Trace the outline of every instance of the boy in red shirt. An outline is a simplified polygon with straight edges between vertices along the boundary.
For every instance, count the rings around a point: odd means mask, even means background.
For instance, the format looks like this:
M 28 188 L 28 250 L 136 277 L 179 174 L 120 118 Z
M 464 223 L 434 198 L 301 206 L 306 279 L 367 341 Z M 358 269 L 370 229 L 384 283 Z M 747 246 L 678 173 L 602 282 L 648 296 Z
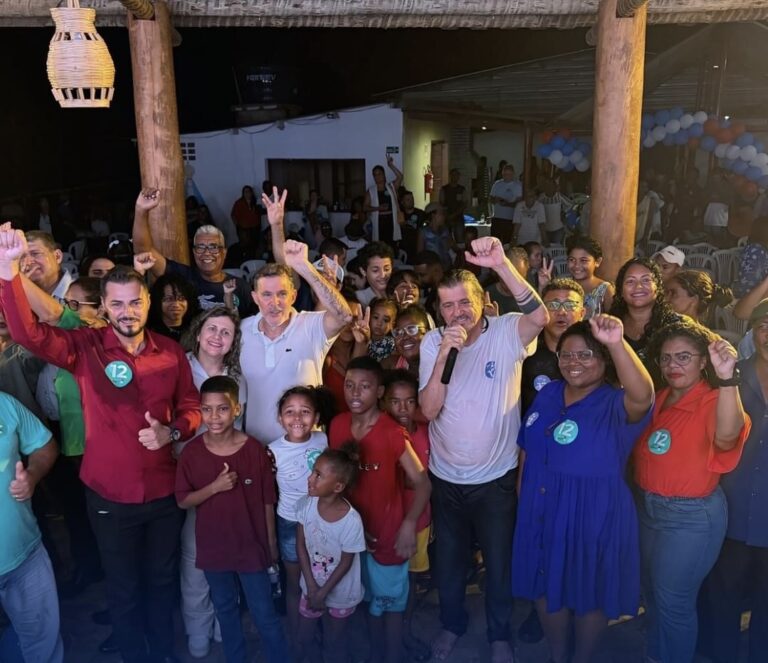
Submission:
M 429 448 L 428 425 L 416 421 L 418 406 L 418 379 L 406 370 L 398 369 L 385 372 L 383 406 L 385 411 L 408 432 L 413 449 L 424 468 L 428 468 Z M 416 551 L 409 561 L 409 596 L 404 618 L 405 633 L 403 642 L 407 650 L 415 660 L 427 660 L 431 652 L 429 646 L 412 634 L 411 623 L 415 599 L 415 591 L 416 579 L 418 575 L 429 571 L 428 547 L 431 535 L 431 510 L 428 504 L 417 520 L 417 536 Z M 415 498 L 415 492 L 407 487 L 404 493 L 405 507 L 407 512 Z
M 197 507 L 196 534 L 196 566 L 205 572 L 216 614 L 221 627 L 226 663 L 245 663 L 247 659 L 245 642 L 240 621 L 238 578 L 245 594 L 252 618 L 259 631 L 265 656 L 269 663 L 284 663 L 289 657 L 281 622 L 274 609 L 271 584 L 267 570 L 278 558 L 274 513 L 276 498 L 271 462 L 264 447 L 255 439 L 233 428 L 234 421 L 240 415 L 239 388 L 235 380 L 225 375 L 208 378 L 201 386 L 201 412 L 206 431 L 187 444 L 179 459 L 176 480 L 176 498 L 180 508 Z
M 397 423 L 379 410 L 378 403 L 384 394 L 383 371 L 376 361 L 368 357 L 359 357 L 349 362 L 344 379 L 344 392 L 349 411 L 339 415 L 332 421 L 329 434 L 330 448 L 338 448 L 351 439 L 360 446 L 360 471 L 358 481 L 349 492 L 349 500 L 362 516 L 368 549 L 361 557 L 365 601 L 369 603 L 372 661 L 394 663 L 401 661 L 403 614 L 407 605 L 409 589 L 409 559 L 416 551 L 418 519 L 428 504 L 431 487 L 424 468 L 413 449 L 406 431 Z M 406 481 L 415 496 L 408 508 L 405 502 Z

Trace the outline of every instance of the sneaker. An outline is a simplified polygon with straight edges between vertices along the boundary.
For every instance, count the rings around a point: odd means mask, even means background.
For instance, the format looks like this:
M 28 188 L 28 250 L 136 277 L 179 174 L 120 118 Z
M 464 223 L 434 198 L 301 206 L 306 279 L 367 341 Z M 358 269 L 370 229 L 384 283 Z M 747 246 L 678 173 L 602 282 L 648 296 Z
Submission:
M 205 658 L 210 652 L 210 639 L 205 636 L 188 636 L 188 651 L 193 658 Z

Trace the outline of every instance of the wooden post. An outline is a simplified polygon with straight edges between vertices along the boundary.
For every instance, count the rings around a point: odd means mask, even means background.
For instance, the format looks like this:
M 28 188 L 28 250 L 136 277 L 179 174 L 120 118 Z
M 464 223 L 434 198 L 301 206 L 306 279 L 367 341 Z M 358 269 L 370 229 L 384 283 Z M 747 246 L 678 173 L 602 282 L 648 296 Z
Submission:
M 184 171 L 179 134 L 172 47 L 172 30 L 168 5 L 162 0 L 158 0 L 154 6 L 154 20 L 139 20 L 129 12 L 127 21 L 132 65 L 135 113 L 142 187 L 160 188 L 160 204 L 150 214 L 150 225 L 156 249 L 164 256 L 189 265 L 189 252 L 186 227 L 184 188 Z
M 524 192 L 526 193 L 534 188 L 533 176 L 533 171 L 532 167 L 533 163 L 533 130 L 527 123 L 524 130 L 524 153 L 523 178 Z
M 617 18 L 617 0 L 601 0 L 598 13 L 597 34 L 595 98 L 593 124 L 593 141 L 591 234 L 603 245 L 605 255 L 600 271 L 602 277 L 614 280 L 621 265 L 633 256 L 635 238 L 643 84 L 644 56 L 647 6 L 637 7 L 633 18 Z

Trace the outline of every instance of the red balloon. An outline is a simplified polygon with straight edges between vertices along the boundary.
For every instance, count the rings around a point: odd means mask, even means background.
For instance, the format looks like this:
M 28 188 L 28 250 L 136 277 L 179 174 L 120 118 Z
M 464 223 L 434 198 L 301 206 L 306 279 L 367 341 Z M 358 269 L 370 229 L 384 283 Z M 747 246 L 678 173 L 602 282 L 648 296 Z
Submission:
M 758 188 L 756 183 L 749 181 L 743 185 L 740 189 L 742 196 L 748 200 L 752 200 L 757 196 L 758 192 Z
M 715 119 L 707 119 L 703 125 L 704 133 L 708 135 L 715 135 L 719 129 L 719 122 Z
M 697 137 L 692 137 L 688 139 L 688 144 L 692 149 L 696 149 L 699 145 L 700 139 Z
M 734 137 L 738 137 L 746 131 L 746 125 L 742 122 L 736 122 L 731 125 L 730 129 Z
M 558 135 L 562 137 L 567 140 L 571 137 L 571 132 L 570 130 L 566 128 L 562 128 L 557 131 Z
M 739 190 L 740 190 L 750 181 L 742 175 L 735 175 L 732 180 L 732 184 Z
M 719 129 L 716 134 L 716 139 L 719 144 L 727 144 L 732 142 L 733 138 L 733 132 L 729 127 L 724 129 Z
M 554 136 L 554 132 L 547 130 L 549 131 L 544 131 L 542 134 L 542 141 L 545 145 L 546 144 L 550 142 Z

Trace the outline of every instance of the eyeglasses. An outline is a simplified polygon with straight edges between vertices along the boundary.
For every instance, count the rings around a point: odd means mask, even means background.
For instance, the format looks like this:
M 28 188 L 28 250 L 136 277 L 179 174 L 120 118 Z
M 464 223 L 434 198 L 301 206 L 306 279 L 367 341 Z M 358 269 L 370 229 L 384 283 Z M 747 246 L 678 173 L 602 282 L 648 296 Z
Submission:
M 689 365 L 693 357 L 699 357 L 703 355 L 696 353 L 682 352 L 671 354 L 662 354 L 656 359 L 656 363 L 660 366 L 666 366 L 673 362 L 678 365 L 683 367 Z
M 178 295 L 174 296 L 163 296 L 161 302 L 167 304 L 177 302 L 186 302 L 187 298 L 182 295 Z
M 72 311 L 78 311 L 81 306 L 89 306 L 98 307 L 100 302 L 93 302 L 81 301 L 73 299 L 62 299 L 63 303 Z
M 224 247 L 220 245 L 214 244 L 193 244 L 193 250 L 195 254 L 201 255 L 207 252 L 215 255 L 219 253 Z
M 559 362 L 568 362 L 572 361 L 587 362 L 594 358 L 594 352 L 590 349 L 585 349 L 587 350 L 556 352 L 556 355 Z
M 397 339 L 402 338 L 406 336 L 414 337 L 418 335 L 419 333 L 423 333 L 426 329 L 422 326 L 416 325 L 407 325 L 407 326 L 400 328 L 393 329 L 392 336 Z
M 559 300 L 552 300 L 545 303 L 546 309 L 553 311 L 558 311 L 562 309 L 571 313 L 581 307 L 581 303 L 571 300 L 567 300 L 563 301 Z

